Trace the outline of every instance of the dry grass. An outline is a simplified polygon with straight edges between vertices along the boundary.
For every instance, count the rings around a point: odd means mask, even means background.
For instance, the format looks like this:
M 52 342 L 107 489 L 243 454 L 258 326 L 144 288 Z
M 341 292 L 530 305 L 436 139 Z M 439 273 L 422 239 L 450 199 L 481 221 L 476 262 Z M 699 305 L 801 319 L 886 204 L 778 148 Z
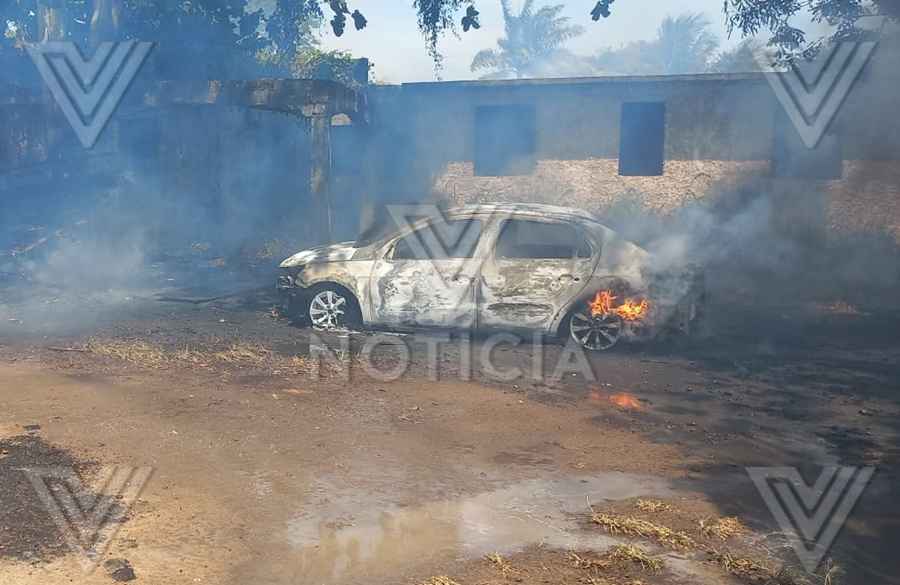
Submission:
M 808 581 L 798 576 L 785 567 L 775 570 L 769 566 L 751 558 L 737 556 L 727 551 L 708 551 L 712 559 L 727 573 L 746 581 L 754 583 L 761 583 L 765 585 L 808 585 Z
M 316 367 L 316 360 L 306 356 L 294 356 L 289 359 L 289 364 L 292 369 L 303 371 L 309 371 Z
M 234 343 L 226 350 L 217 352 L 213 354 L 216 359 L 222 362 L 230 364 L 242 363 L 246 363 L 258 365 L 269 361 L 273 355 L 270 350 L 258 344 L 242 343 Z
M 420 585 L 460 585 L 459 583 L 447 576 L 435 576 L 424 582 Z
M 735 536 L 745 533 L 747 529 L 743 523 L 736 517 L 725 517 L 716 519 L 701 519 L 699 522 L 699 530 L 702 535 L 708 537 L 716 537 L 723 541 Z
M 645 585 L 644 582 L 638 579 L 633 579 L 625 581 L 618 581 L 610 578 L 597 575 L 590 575 L 579 582 L 584 583 L 587 585 Z
M 579 569 L 589 570 L 593 570 L 597 571 L 607 569 L 612 565 L 611 561 L 604 559 L 593 559 L 584 557 L 574 552 L 570 552 L 569 557 L 572 561 L 575 567 Z
M 736 554 L 730 551 L 713 548 L 702 540 L 696 540 L 684 532 L 672 529 L 661 524 L 627 515 L 597 512 L 592 509 L 592 521 L 610 533 L 649 539 L 677 550 L 693 550 L 705 552 L 710 560 L 727 573 L 743 581 L 761 585 L 810 585 L 809 581 L 795 574 L 785 567 L 776 568 L 780 563 L 771 562 L 770 555 L 763 555 L 761 560 Z M 750 530 L 736 517 L 699 519 L 699 535 L 704 538 L 714 538 L 724 541 Z M 643 568 L 659 571 L 662 565 L 661 561 L 647 555 L 645 551 L 633 545 L 619 545 L 605 558 L 620 562 L 628 560 L 640 564 Z M 634 504 L 640 511 L 649 513 L 673 510 L 670 506 L 661 501 L 639 500 Z M 822 585 L 835 585 L 841 570 L 829 564 L 816 582 Z M 586 562 L 579 557 L 572 557 L 578 563 Z
M 837 585 L 839 579 L 844 570 L 831 559 L 828 559 L 825 564 L 822 581 L 824 585 Z
M 630 516 L 592 512 L 592 521 L 599 525 L 612 534 L 622 534 L 628 536 L 635 536 L 652 539 L 669 547 L 682 550 L 696 547 L 696 541 L 683 532 L 674 530 L 662 525 Z
M 669 504 L 660 500 L 646 499 L 638 499 L 635 504 L 635 507 L 639 510 L 646 513 L 658 513 L 672 510 L 672 506 Z
M 84 351 L 125 361 L 149 369 L 155 369 L 176 366 L 209 367 L 216 364 L 239 367 L 264 367 L 295 372 L 309 372 L 315 365 L 314 361 L 306 356 L 279 356 L 261 344 L 242 342 L 235 342 L 219 350 L 203 349 L 184 346 L 173 351 L 147 342 L 134 340 L 105 340 L 91 339 L 84 347 Z
M 634 545 L 617 545 L 609 552 L 609 557 L 613 562 L 639 564 L 644 569 L 654 572 L 658 572 L 662 569 L 663 565 L 662 561 L 652 557 L 644 550 Z
M 515 572 L 515 570 L 509 562 L 498 552 L 495 552 L 486 556 L 485 559 L 495 566 L 501 573 L 503 577 L 507 577 Z
M 204 367 L 207 366 L 210 360 L 210 356 L 200 351 L 192 350 L 189 346 L 185 346 L 173 352 L 172 357 L 178 362 L 191 365 Z
M 765 579 L 772 575 L 770 568 L 759 562 L 749 558 L 736 556 L 729 552 L 726 551 L 722 552 L 711 552 L 714 561 L 728 573 L 740 577 L 753 579 L 760 578 Z
M 97 355 L 115 358 L 147 368 L 159 368 L 164 366 L 168 360 L 166 353 L 160 348 L 144 341 L 128 340 L 117 340 L 105 341 L 90 339 L 85 346 L 86 350 Z

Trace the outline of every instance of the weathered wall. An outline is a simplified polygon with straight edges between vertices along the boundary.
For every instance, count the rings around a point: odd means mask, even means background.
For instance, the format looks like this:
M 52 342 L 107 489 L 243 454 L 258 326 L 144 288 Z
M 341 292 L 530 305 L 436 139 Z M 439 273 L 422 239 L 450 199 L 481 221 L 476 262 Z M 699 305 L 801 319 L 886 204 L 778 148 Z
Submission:
M 663 176 L 642 177 L 618 176 L 618 159 L 590 159 L 582 161 L 540 160 L 533 175 L 508 177 L 475 177 L 472 162 L 450 162 L 434 182 L 434 193 L 456 205 L 502 201 L 542 202 L 576 207 L 601 214 L 627 194 L 633 200 L 641 201 L 646 209 L 655 213 L 669 214 L 688 202 L 732 190 L 749 181 L 778 193 L 783 197 L 796 197 L 812 191 L 820 192 L 825 199 L 827 227 L 841 231 L 887 231 L 900 240 L 900 162 L 887 160 L 844 160 L 842 180 L 820 181 L 771 177 L 770 161 L 724 161 L 720 160 L 666 161 Z
M 830 181 L 825 184 L 824 189 L 829 198 L 828 213 L 829 226 L 835 229 L 847 231 L 884 231 L 890 233 L 900 242 L 900 165 L 899 161 L 845 160 L 844 165 L 844 179 L 840 181 Z
M 281 113 L 226 107 L 204 106 L 181 106 L 168 108 L 157 113 L 160 124 L 158 189 L 159 197 L 173 210 L 173 220 L 184 224 L 178 231 L 185 234 L 194 226 L 196 238 L 225 243 L 238 243 L 243 239 L 263 239 L 282 228 L 294 226 L 295 233 L 282 233 L 280 237 L 298 239 L 302 236 L 306 210 L 310 210 L 309 175 L 310 155 L 308 133 L 302 118 Z
M 776 172 L 778 133 L 797 138 L 766 80 L 760 75 L 500 81 L 408 84 L 398 88 L 373 88 L 375 125 L 382 137 L 373 140 L 381 156 L 376 165 L 382 197 L 391 200 L 429 196 L 457 203 L 496 201 L 535 201 L 571 205 L 600 213 L 626 193 L 657 213 L 668 213 L 688 202 L 751 182 L 783 197 L 799 197 L 814 193 L 825 202 L 827 227 L 852 230 L 885 229 L 900 236 L 900 171 L 900 126 L 892 117 L 900 108 L 900 49 L 896 40 L 882 41 L 834 120 L 822 144 L 838 144 L 840 180 L 785 179 Z M 475 110 L 481 105 L 532 105 L 536 111 L 536 165 L 532 174 L 515 176 L 474 176 Z M 622 103 L 659 100 L 666 103 L 664 175 L 658 176 L 618 176 L 618 162 Z
M 689 201 L 706 196 L 712 189 L 733 187 L 748 176 L 755 176 L 768 173 L 769 161 L 677 160 L 666 161 L 663 176 L 618 176 L 618 159 L 593 158 L 585 160 L 539 160 L 533 174 L 526 176 L 494 177 L 475 177 L 472 162 L 450 162 L 434 183 L 434 191 L 456 204 L 497 201 L 522 201 L 551 203 L 581 208 L 598 214 L 613 204 L 626 192 L 640 199 L 648 209 L 661 213 L 668 213 Z
M 667 139 L 665 145 L 666 160 L 718 159 L 723 160 L 755 160 L 771 153 L 772 121 L 776 103 L 763 79 L 756 76 L 714 76 L 626 78 L 598 78 L 583 80 L 532 80 L 497 82 L 465 82 L 404 85 L 402 93 L 406 114 L 422 165 L 431 165 L 438 161 L 471 161 L 474 151 L 475 107 L 494 105 L 530 105 L 535 107 L 537 132 L 536 154 L 539 159 L 583 160 L 591 158 L 616 158 L 619 151 L 620 112 L 623 102 L 662 101 L 666 103 Z
M 48 160 L 48 148 L 45 137 L 45 121 L 44 108 L 39 105 L 24 105 L 10 104 L 4 105 L 0 102 L 0 128 L 4 129 L 0 137 L 0 172 L 8 172 L 15 169 Z
M 392 148 L 392 153 L 413 153 L 401 175 L 422 194 L 428 193 L 457 202 L 495 200 L 570 201 L 593 211 L 601 208 L 623 190 L 639 190 L 647 194 L 648 207 L 668 211 L 684 200 L 705 195 L 709 185 L 721 181 L 732 182 L 750 170 L 767 169 L 772 148 L 775 101 L 765 81 L 758 77 L 693 76 L 674 81 L 670 78 L 626 78 L 500 82 L 472 82 L 404 85 L 398 100 L 409 123 L 408 141 L 402 149 Z M 535 106 L 537 167 L 528 176 L 475 177 L 473 168 L 476 107 L 482 105 L 527 105 Z M 623 177 L 618 175 L 621 104 L 636 101 L 662 101 L 666 103 L 665 175 L 658 177 Z M 375 122 L 381 126 L 392 126 L 393 119 Z
M 842 179 L 826 181 L 772 178 L 770 161 L 726 161 L 720 160 L 666 161 L 663 175 L 647 177 L 618 176 L 618 159 L 590 159 L 586 160 L 540 160 L 533 175 L 505 177 L 475 177 L 472 162 L 450 162 L 435 180 L 432 195 L 457 205 L 498 201 L 542 202 L 575 207 L 601 214 L 625 195 L 641 202 L 649 212 L 668 214 L 692 201 L 734 189 L 751 181 L 784 197 L 796 197 L 813 191 L 822 193 L 827 210 L 827 227 L 841 231 L 883 231 L 893 234 L 900 242 L 900 162 L 887 160 L 844 160 Z

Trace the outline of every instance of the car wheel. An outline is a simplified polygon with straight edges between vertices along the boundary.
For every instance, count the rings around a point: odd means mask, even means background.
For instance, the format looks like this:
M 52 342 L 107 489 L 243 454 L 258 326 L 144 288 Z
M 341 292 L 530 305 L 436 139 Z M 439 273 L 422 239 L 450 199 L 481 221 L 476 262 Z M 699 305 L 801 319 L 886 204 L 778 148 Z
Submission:
M 610 349 L 618 342 L 622 332 L 622 319 L 617 315 L 613 314 L 590 316 L 584 312 L 573 311 L 569 316 L 567 326 L 571 338 L 584 348 L 594 351 L 602 351 Z
M 314 329 L 323 330 L 345 329 L 360 322 L 359 310 L 355 299 L 347 290 L 335 285 L 322 285 L 313 288 L 310 292 L 307 313 L 310 323 Z

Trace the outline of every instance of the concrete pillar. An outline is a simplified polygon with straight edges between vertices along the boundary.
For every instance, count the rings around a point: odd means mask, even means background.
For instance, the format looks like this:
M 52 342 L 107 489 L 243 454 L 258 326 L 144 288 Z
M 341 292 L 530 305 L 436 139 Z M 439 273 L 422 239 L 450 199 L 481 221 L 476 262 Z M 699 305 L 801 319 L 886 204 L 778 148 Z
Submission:
M 94 0 L 93 5 L 93 10 L 90 22 L 90 29 L 89 42 L 91 49 L 95 49 L 102 41 L 114 41 L 118 40 L 118 32 L 120 27 L 122 14 L 122 0 Z
M 65 39 L 65 8 L 63 0 L 41 0 L 37 1 L 38 33 L 39 42 L 61 41 Z
M 66 40 L 66 12 L 64 0 L 40 0 L 36 3 L 37 15 L 37 37 L 40 43 L 62 41 Z M 42 92 L 44 113 L 43 122 L 44 145 L 48 153 L 48 160 L 55 160 L 60 157 L 60 153 L 56 146 L 64 141 L 64 133 L 70 131 L 60 109 L 46 84 L 42 84 Z
M 117 42 L 123 40 L 120 36 L 120 29 L 123 9 L 122 4 L 123 0 L 93 0 L 92 10 L 89 22 L 90 26 L 88 38 L 88 46 L 84 50 L 86 56 L 92 57 L 100 44 L 104 42 Z M 104 151 L 107 147 L 113 151 L 118 151 L 120 127 L 118 117 L 114 115 L 108 122 L 100 139 L 104 145 L 99 148 Z
M 312 218 L 318 228 L 316 237 L 326 243 L 332 243 L 334 236 L 334 207 L 331 198 L 330 183 L 332 167 L 331 130 L 331 116 L 326 107 L 320 104 L 303 107 L 303 113 L 308 121 L 310 132 L 310 193 L 313 205 Z

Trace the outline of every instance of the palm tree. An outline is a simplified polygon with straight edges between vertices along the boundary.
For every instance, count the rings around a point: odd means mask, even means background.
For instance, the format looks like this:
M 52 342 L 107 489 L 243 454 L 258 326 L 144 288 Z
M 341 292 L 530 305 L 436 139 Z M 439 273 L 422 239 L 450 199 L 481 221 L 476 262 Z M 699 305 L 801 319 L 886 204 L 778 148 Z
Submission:
M 569 24 L 569 18 L 560 15 L 565 5 L 544 6 L 535 11 L 534 0 L 526 0 L 518 15 L 513 14 L 508 0 L 501 0 L 505 29 L 505 37 L 497 40 L 498 49 L 487 49 L 477 52 L 470 67 L 473 72 L 484 70 L 489 72 L 482 77 L 501 78 L 534 76 L 538 71 L 545 69 L 547 64 L 562 53 L 562 48 L 566 41 L 583 33 L 584 29 L 580 26 Z
M 719 43 L 718 38 L 709 30 L 710 22 L 703 14 L 693 14 L 687 13 L 676 17 L 668 16 L 664 19 L 658 29 L 656 38 L 651 41 L 635 41 L 616 49 L 606 49 L 593 58 L 593 63 L 596 68 L 607 74 L 640 75 L 664 75 L 694 73 L 701 73 L 709 70 Z
M 667 16 L 660 25 L 657 38 L 658 48 L 664 74 L 672 74 L 695 73 L 706 71 L 713 56 L 719 44 L 717 37 L 709 30 L 711 23 L 703 14 L 683 14 L 676 17 Z
M 765 55 L 766 47 L 761 41 L 753 38 L 749 38 L 744 40 L 732 49 L 723 51 L 717 56 L 711 66 L 712 71 L 724 73 L 735 73 L 758 72 L 761 68 L 757 60 L 757 55 L 761 53 Z

